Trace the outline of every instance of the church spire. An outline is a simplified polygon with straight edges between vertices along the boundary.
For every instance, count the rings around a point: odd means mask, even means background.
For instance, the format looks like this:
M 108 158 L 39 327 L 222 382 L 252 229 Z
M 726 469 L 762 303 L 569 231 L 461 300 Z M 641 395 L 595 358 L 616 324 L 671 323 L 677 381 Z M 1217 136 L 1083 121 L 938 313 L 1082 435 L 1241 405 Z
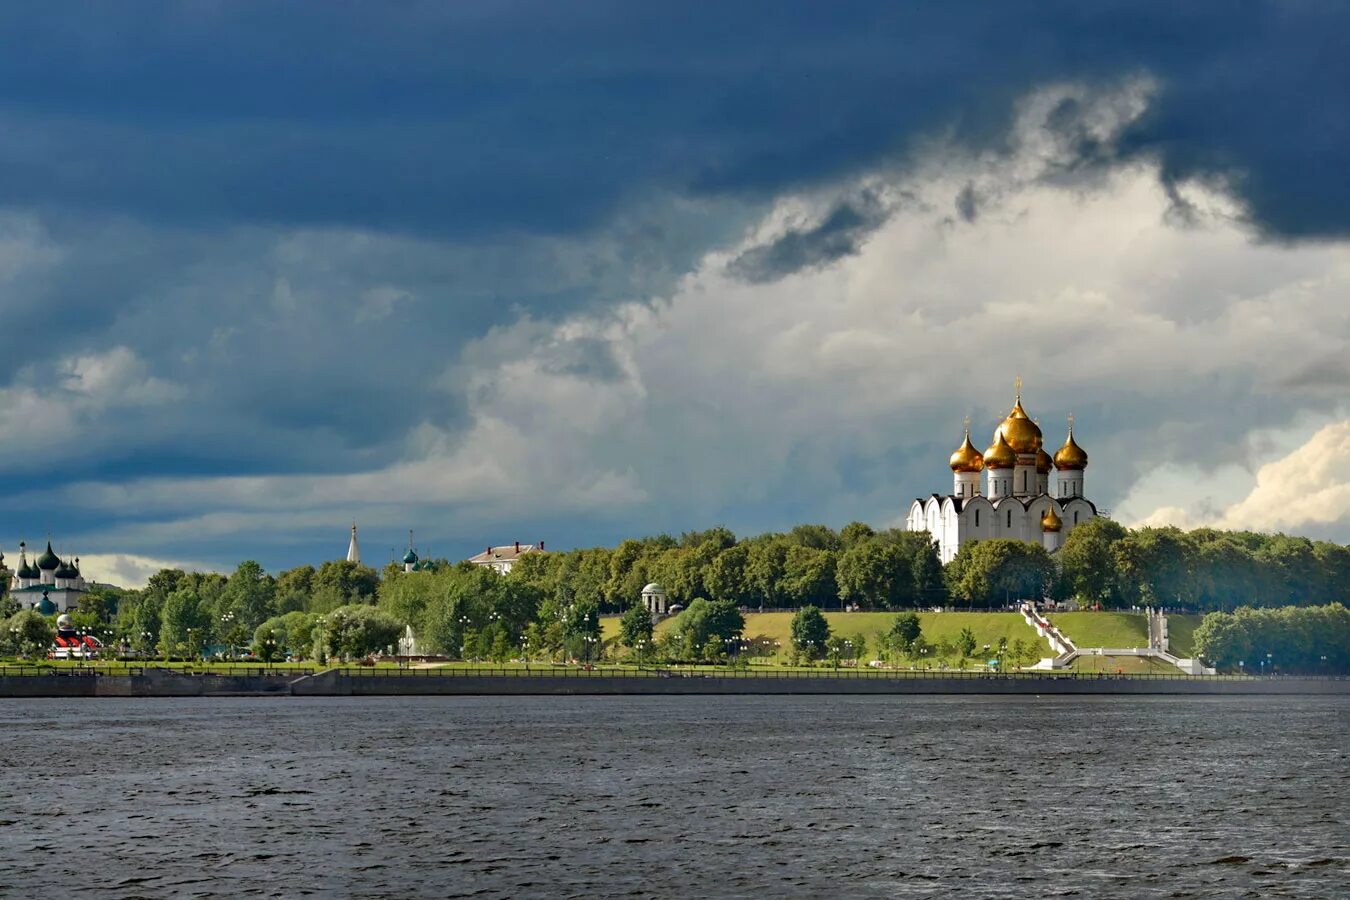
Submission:
M 357 526 L 354 521 L 351 527 L 351 534 L 349 546 L 347 551 L 346 560 L 361 565 L 360 553 L 357 536 Z

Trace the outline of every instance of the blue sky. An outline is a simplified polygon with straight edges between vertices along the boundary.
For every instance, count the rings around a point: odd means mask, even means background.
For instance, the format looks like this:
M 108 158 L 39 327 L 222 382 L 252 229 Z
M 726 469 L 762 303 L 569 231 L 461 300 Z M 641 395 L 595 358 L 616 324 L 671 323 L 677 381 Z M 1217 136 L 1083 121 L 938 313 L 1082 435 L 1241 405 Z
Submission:
M 1056 440 L 1070 410 L 1092 459 L 1087 492 L 1124 520 L 1255 527 L 1350 540 L 1350 428 L 1347 424 L 1350 180 L 1345 170 L 1350 63 L 1336 45 L 1350 18 L 1339 3 L 790 4 L 125 3 L 51 9 L 0 4 L 0 334 L 0 487 L 6 499 L 0 549 L 52 537 L 125 583 L 162 561 L 227 568 L 249 556 L 274 569 L 340 555 L 352 519 L 376 562 L 413 527 L 423 548 L 451 558 L 517 539 L 568 547 L 721 523 L 747 533 L 808 521 L 896 523 L 914 495 L 945 489 L 963 416 L 988 433 L 1023 374 L 1028 407 Z

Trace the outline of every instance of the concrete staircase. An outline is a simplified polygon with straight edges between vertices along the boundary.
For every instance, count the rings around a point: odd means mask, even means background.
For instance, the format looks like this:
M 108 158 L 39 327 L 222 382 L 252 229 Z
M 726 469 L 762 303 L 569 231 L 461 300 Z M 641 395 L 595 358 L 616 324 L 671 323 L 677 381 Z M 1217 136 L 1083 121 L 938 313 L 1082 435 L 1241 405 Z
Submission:
M 1041 659 L 1033 668 L 1040 670 L 1052 670 L 1066 668 L 1081 656 L 1117 657 L 1126 656 L 1158 659 L 1190 675 L 1214 675 L 1216 670 L 1204 666 L 1202 660 L 1180 658 L 1171 653 L 1168 647 L 1166 617 L 1159 611 L 1149 610 L 1149 648 L 1079 648 L 1048 619 L 1042 615 L 1032 602 L 1021 603 L 1020 610 L 1024 618 L 1049 644 L 1055 656 Z

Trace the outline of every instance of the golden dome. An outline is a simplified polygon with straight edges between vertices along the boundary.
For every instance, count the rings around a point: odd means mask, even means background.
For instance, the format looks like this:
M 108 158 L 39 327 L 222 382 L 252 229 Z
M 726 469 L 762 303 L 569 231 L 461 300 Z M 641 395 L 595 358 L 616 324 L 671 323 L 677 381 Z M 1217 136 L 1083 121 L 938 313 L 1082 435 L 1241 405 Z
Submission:
M 984 458 L 971 443 L 968 430 L 963 443 L 949 458 L 949 466 L 953 472 L 980 472 L 984 467 Z
M 1043 532 L 1047 532 L 1056 533 L 1062 530 L 1062 520 L 1055 512 L 1053 508 L 1047 508 L 1041 519 L 1041 528 Z
M 1036 423 L 1029 418 L 1022 406 L 1019 396 L 1009 414 L 998 427 L 998 431 L 1016 454 L 1030 454 L 1042 449 L 1042 433 Z
M 1036 467 L 1038 474 L 1046 475 L 1050 473 L 1053 463 L 1051 456 L 1043 449 L 1038 449 L 1036 455 Z
M 1074 441 L 1072 427 L 1072 418 L 1071 416 L 1068 435 L 1064 444 L 1056 453 L 1053 460 L 1057 470 L 1080 470 L 1085 469 L 1088 463 L 1088 454 Z
M 1001 469 L 1014 468 L 1016 461 L 1016 453 L 1008 444 L 1000 432 L 995 432 L 994 441 L 984 453 L 984 464 L 987 469 Z

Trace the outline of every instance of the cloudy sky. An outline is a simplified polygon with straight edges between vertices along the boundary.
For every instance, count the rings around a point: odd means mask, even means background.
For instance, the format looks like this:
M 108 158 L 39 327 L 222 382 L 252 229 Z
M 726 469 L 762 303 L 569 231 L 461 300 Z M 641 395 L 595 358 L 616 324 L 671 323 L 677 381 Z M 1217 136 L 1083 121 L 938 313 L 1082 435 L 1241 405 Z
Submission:
M 950 488 L 945 461 L 968 414 L 985 440 L 1023 377 L 1027 408 L 1057 444 L 1069 412 L 1091 457 L 1086 493 L 1120 520 L 1281 530 L 1350 542 L 1350 64 L 1341 44 L 1350 16 L 1343 3 L 672 4 L 127 2 L 81 7 L 0 3 L 0 550 L 51 538 L 97 578 L 133 584 L 163 562 L 227 569 L 247 557 L 274 569 L 341 556 L 354 518 L 368 562 L 379 562 L 415 528 L 419 547 L 453 559 L 492 543 L 544 540 L 557 549 L 721 523 L 746 534 L 806 522 L 898 524 L 914 496 Z

